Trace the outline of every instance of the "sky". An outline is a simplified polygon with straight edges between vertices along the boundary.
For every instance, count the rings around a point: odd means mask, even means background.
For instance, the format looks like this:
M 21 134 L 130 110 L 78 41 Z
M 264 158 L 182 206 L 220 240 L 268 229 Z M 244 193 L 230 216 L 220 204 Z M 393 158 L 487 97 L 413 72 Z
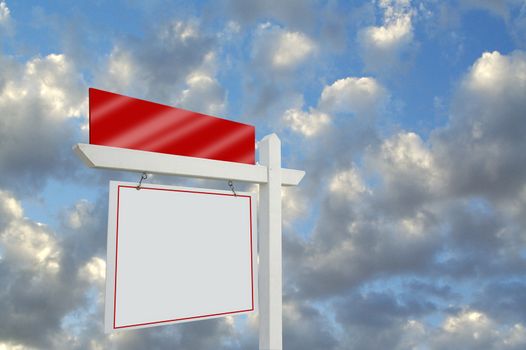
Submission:
M 93 87 L 255 125 L 258 140 L 273 132 L 282 140 L 283 166 L 307 171 L 300 187 L 283 189 L 283 336 L 285 349 L 400 349 L 526 349 L 526 2 L 522 0 L 390 0 L 362 1 L 272 0 L 163 1 L 26 1 L 0 0 L 0 350 L 45 349 L 258 349 L 258 315 L 231 317 L 105 335 L 103 329 L 108 181 L 137 181 L 141 174 L 87 169 L 71 150 L 74 144 L 88 142 L 88 87 Z M 152 176 L 146 182 L 228 189 L 221 181 L 191 181 L 183 178 Z

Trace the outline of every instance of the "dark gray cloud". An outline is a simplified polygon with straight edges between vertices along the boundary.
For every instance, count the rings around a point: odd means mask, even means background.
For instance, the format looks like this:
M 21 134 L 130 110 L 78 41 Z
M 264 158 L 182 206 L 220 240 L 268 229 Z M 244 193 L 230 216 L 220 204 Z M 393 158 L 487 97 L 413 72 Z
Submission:
M 290 297 L 290 299 L 285 296 L 284 307 L 283 334 L 283 348 L 297 350 L 310 348 L 315 349 L 336 349 L 337 343 L 336 335 L 330 324 L 330 320 L 326 317 L 326 312 L 322 306 L 318 308 L 308 303 L 303 302 L 299 302 Z
M 481 290 L 477 293 L 474 305 L 477 309 L 484 310 L 494 319 L 499 322 L 511 322 L 524 324 L 526 321 L 526 311 L 523 306 L 526 302 L 526 285 L 518 279 L 511 279 L 508 281 L 497 281 L 489 283 Z
M 408 325 L 412 324 L 408 321 L 434 311 L 436 307 L 433 303 L 412 298 L 397 298 L 390 290 L 383 292 L 353 293 L 344 300 L 334 304 L 336 319 L 345 330 L 344 343 L 348 348 L 357 349 L 367 348 L 376 349 L 388 348 L 393 349 L 407 349 L 416 344 L 411 342 Z

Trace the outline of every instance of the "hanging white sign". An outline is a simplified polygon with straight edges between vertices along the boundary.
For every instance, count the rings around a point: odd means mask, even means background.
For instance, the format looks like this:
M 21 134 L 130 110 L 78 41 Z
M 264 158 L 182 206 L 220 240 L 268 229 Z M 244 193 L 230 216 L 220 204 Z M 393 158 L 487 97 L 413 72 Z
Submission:
M 109 197 L 105 323 L 106 332 L 122 329 L 139 328 L 255 312 L 257 305 L 257 269 L 256 196 L 252 193 L 226 191 L 143 184 L 138 191 L 136 183 L 116 182 L 110 182 Z

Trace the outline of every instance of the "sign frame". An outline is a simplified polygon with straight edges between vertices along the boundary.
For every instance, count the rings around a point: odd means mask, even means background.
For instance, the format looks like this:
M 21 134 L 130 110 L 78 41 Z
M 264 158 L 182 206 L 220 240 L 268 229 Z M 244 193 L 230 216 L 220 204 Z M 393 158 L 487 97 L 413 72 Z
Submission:
M 281 142 L 278 136 L 273 133 L 262 138 L 255 146 L 259 157 L 259 162 L 246 162 L 240 159 L 205 157 L 199 153 L 177 155 L 162 153 L 147 147 L 131 147 L 127 144 L 112 145 L 112 143 L 92 144 L 90 139 L 90 144 L 79 143 L 73 146 L 73 150 L 85 165 L 91 168 L 106 169 L 187 177 L 231 181 L 240 181 L 259 185 L 258 197 L 258 270 L 259 350 L 279 350 L 283 349 L 282 322 L 282 204 L 281 190 L 283 186 L 298 186 L 305 174 L 303 170 L 282 168 L 281 157 Z M 213 148 L 223 147 L 229 138 L 237 139 L 236 132 L 226 134 L 228 138 L 216 140 L 209 145 Z M 188 133 L 187 143 L 192 143 L 192 138 L 202 136 L 194 130 Z M 139 118 L 147 117 L 150 111 L 143 111 Z M 108 117 L 116 117 L 114 113 L 108 113 Z M 128 114 L 117 113 L 118 118 Z M 212 140 L 215 133 L 215 129 L 212 133 Z M 100 126 L 90 125 L 95 128 Z

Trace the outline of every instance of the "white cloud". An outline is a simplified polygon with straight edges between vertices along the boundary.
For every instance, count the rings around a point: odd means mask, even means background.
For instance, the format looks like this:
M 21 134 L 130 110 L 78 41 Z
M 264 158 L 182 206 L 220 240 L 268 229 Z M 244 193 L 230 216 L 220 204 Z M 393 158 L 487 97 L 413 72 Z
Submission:
M 441 350 L 456 349 L 515 350 L 523 349 L 526 344 L 526 331 L 523 324 L 519 323 L 505 324 L 496 321 L 480 310 L 467 308 L 448 315 L 438 326 L 434 326 L 420 320 L 399 318 L 393 317 L 389 320 L 383 320 L 382 326 L 377 330 L 374 324 L 368 327 L 366 322 L 355 324 L 349 324 L 350 332 L 359 331 L 362 335 L 363 342 L 358 344 L 364 346 L 383 345 L 395 350 L 418 349 L 426 349 Z M 370 308 L 384 308 L 376 311 L 382 314 L 390 312 L 395 314 L 403 311 L 402 306 L 397 304 L 391 305 L 389 300 L 378 299 L 376 304 L 366 305 Z M 376 340 L 363 339 L 372 334 L 376 335 Z
M 492 52 L 486 52 L 474 63 L 466 77 L 464 78 L 462 88 L 465 92 L 486 98 L 499 99 L 502 95 L 515 92 L 519 94 L 523 93 L 526 88 L 526 54 L 519 52 L 514 53 L 510 56 L 502 55 L 497 51 Z M 506 91 L 510 86 L 515 86 L 514 91 Z
M 353 77 L 336 80 L 332 85 L 324 87 L 318 104 L 320 109 L 329 113 L 336 113 L 340 112 L 347 113 L 354 113 L 360 115 L 374 115 L 387 96 L 387 91 L 374 78 L 368 77 L 363 77 L 359 78 Z
M 23 212 L 20 203 L 12 196 L 2 191 L 0 193 L 0 207 L 5 209 L 1 212 L 6 222 L 3 228 L 0 227 L 0 244 L 3 248 L 3 255 L 5 259 L 16 261 L 20 267 L 42 269 L 46 273 L 53 274 L 57 273 L 60 267 L 60 251 L 55 237 L 43 226 L 23 218 Z
M 2 342 L 1 344 L 0 342 L 0 350 L 32 350 L 36 348 L 31 347 L 27 347 L 23 345 L 11 343 Z
M 387 90 L 373 78 L 369 77 L 349 77 L 337 80 L 332 84 L 324 87 L 316 107 L 312 107 L 307 111 L 297 108 L 292 108 L 285 111 L 282 118 L 284 123 L 294 131 L 308 137 L 316 136 L 327 130 L 331 127 L 331 121 L 336 118 L 338 114 L 343 113 L 345 114 L 352 113 L 361 118 L 369 118 L 372 122 L 384 105 L 388 98 Z
M 191 42 L 191 41 L 199 38 L 201 34 L 200 33 L 198 24 L 192 21 L 182 22 L 184 21 L 173 21 L 167 25 L 162 28 L 159 34 L 159 37 L 162 42 L 179 44 L 181 42 L 184 44 Z
M 59 118 L 80 116 L 86 111 L 85 100 L 78 95 L 71 94 L 82 89 L 77 82 L 82 81 L 79 74 L 75 72 L 73 65 L 64 55 L 51 54 L 44 59 L 37 58 L 29 62 L 26 67 L 26 79 L 34 83 L 38 84 L 40 98 L 44 101 L 49 103 L 52 115 Z M 76 77 L 78 79 L 71 79 L 71 76 Z
M 410 188 L 420 191 L 424 194 L 429 195 L 441 193 L 444 187 L 444 175 L 441 169 L 437 164 L 434 154 L 418 135 L 412 132 L 401 132 L 383 141 L 378 153 L 368 157 L 367 161 L 371 167 L 377 171 L 385 182 L 386 189 L 393 193 L 400 191 L 401 195 Z
M 109 87 L 113 90 L 121 91 L 126 89 L 133 81 L 136 75 L 138 68 L 133 60 L 132 54 L 119 46 L 115 46 L 110 54 L 108 62 L 107 73 L 105 85 Z
M 308 113 L 301 110 L 293 108 L 286 111 L 283 116 L 283 119 L 286 124 L 289 125 L 292 130 L 301 134 L 307 137 L 313 136 L 317 134 L 329 124 L 331 118 L 327 114 L 314 109 L 310 109 Z
M 347 170 L 341 171 L 335 174 L 330 181 L 329 187 L 331 192 L 333 192 L 336 194 L 342 194 L 346 196 L 352 200 L 356 199 L 360 195 L 369 191 L 366 186 L 364 182 L 357 169 L 354 167 Z
M 23 210 L 19 201 L 18 201 L 11 195 L 4 191 L 0 190 L 0 210 L 1 218 L 8 218 L 23 219 Z
M 68 58 L 63 55 L 57 54 L 51 54 L 43 58 L 37 57 L 27 62 L 24 67 L 21 76 L 13 77 L 5 83 L 4 87 L 0 91 L 0 108 L 9 108 L 14 104 L 23 103 L 31 98 L 37 98 L 45 110 L 41 112 L 50 118 L 57 119 L 64 119 L 70 117 L 79 117 L 86 111 L 86 101 L 83 92 L 82 77 L 76 72 L 73 64 Z
M 382 160 L 386 162 L 391 169 L 397 169 L 397 172 L 409 172 L 414 170 L 425 171 L 433 171 L 433 161 L 432 156 L 428 149 L 424 145 L 422 139 L 416 134 L 412 132 L 402 132 L 391 138 L 386 140 L 381 146 L 381 154 Z
M 366 69 L 373 72 L 380 73 L 391 73 L 403 63 L 402 56 L 409 53 L 414 39 L 413 28 L 413 19 L 415 12 L 409 0 L 380 0 L 377 5 L 383 13 L 383 24 L 379 26 L 372 26 L 362 29 L 358 34 L 358 40 Z
M 435 336 L 432 342 L 433 348 L 442 349 L 447 349 L 453 347 L 467 349 L 476 349 L 480 348 L 489 349 L 517 349 L 526 346 L 526 331 L 521 323 L 506 327 L 498 326 L 498 324 L 482 311 L 472 310 L 464 310 L 455 315 L 450 316 L 445 319 L 440 330 Z
M 105 283 L 106 269 L 106 264 L 105 260 L 95 256 L 90 259 L 84 266 L 80 268 L 79 273 L 81 278 L 91 283 L 95 283 L 101 286 Z
M 0 4 L 0 25 L 4 25 L 7 24 L 10 18 L 10 11 L 5 2 L 6 1 L 1 1 Z
M 299 32 L 286 32 L 280 34 L 277 39 L 278 39 L 275 50 L 272 57 L 272 65 L 276 68 L 292 68 L 305 61 L 307 57 L 311 55 L 315 50 L 315 46 L 311 39 Z
M 201 66 L 189 73 L 185 81 L 185 87 L 174 100 L 174 105 L 187 109 L 207 114 L 216 115 L 220 115 L 225 112 L 226 106 L 226 91 L 215 77 L 216 71 L 216 55 L 211 51 L 206 56 Z
M 309 201 L 306 197 L 304 193 L 299 188 L 295 187 L 283 187 L 281 193 L 282 200 L 283 220 L 284 225 L 291 229 L 295 229 L 294 225 L 295 221 L 299 218 L 305 218 L 310 208 L 309 205 Z
M 268 23 L 259 26 L 256 32 L 252 54 L 256 63 L 262 64 L 271 72 L 291 71 L 297 68 L 316 52 L 317 48 L 313 40 L 303 33 L 299 32 L 288 31 L 282 28 Z
M 89 220 L 89 216 L 93 210 L 93 204 L 86 200 L 81 200 L 76 203 L 72 209 L 67 212 L 66 219 L 66 224 L 71 228 L 77 230 L 81 228 L 85 225 L 87 220 Z
M 207 75 L 195 74 L 191 74 L 186 81 L 188 88 L 182 91 L 177 103 L 177 104 L 184 108 L 208 114 L 221 114 L 225 108 L 225 92 L 216 79 Z
M 245 114 L 253 118 L 264 118 L 269 126 L 276 124 L 276 119 L 282 117 L 284 112 L 298 105 L 297 101 L 302 99 L 301 92 L 305 85 L 310 83 L 309 74 L 315 68 L 313 59 L 318 51 L 317 44 L 305 33 L 267 22 L 257 26 L 250 34 L 250 57 L 248 61 L 242 63 L 243 70 L 242 74 L 243 100 L 245 106 Z M 301 68 L 303 74 L 297 74 Z

